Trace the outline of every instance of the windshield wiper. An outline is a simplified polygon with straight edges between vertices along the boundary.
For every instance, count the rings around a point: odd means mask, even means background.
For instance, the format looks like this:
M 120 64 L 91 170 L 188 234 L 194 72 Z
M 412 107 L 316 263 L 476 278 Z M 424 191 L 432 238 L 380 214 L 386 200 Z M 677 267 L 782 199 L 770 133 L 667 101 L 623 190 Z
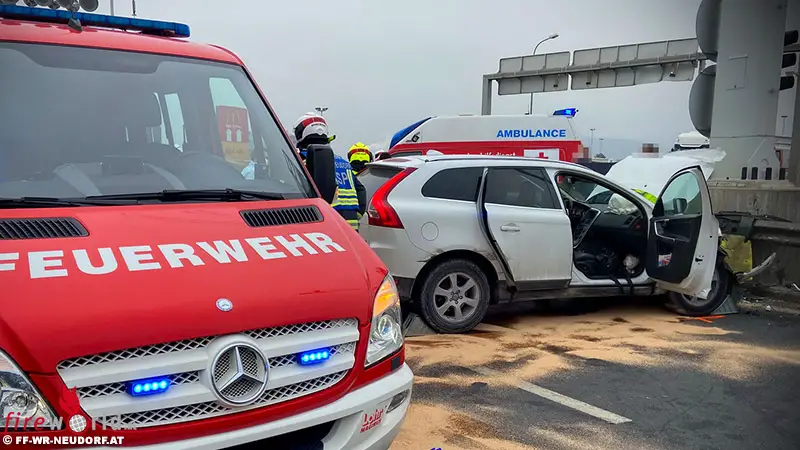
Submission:
M 231 201 L 266 200 L 281 200 L 285 199 L 285 195 L 280 193 L 257 191 L 230 189 L 198 189 L 194 190 L 166 190 L 155 192 L 132 193 L 99 195 L 84 197 L 88 201 L 103 200 L 154 200 L 164 202 L 177 202 L 190 200 Z
M 104 206 L 118 204 L 118 202 L 95 201 L 78 199 L 64 199 L 52 197 L 20 197 L 18 198 L 0 198 L 0 208 L 36 208 L 59 207 L 92 206 Z

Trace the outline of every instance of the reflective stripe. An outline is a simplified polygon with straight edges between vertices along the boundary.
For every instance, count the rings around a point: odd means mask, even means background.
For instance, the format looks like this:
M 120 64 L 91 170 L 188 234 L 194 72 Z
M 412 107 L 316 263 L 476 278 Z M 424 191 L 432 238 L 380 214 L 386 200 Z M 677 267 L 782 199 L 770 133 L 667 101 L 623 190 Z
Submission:
M 358 196 L 354 186 L 353 173 L 349 162 L 340 156 L 336 155 L 335 160 L 336 177 L 338 185 L 338 195 L 336 199 L 332 204 L 333 208 L 338 211 L 355 210 L 359 210 Z
M 359 221 L 357 220 L 347 220 L 348 224 L 356 230 L 360 229 L 359 228 Z
M 649 201 L 655 204 L 658 200 L 656 196 L 645 191 L 644 190 L 634 189 L 634 191 L 641 195 Z

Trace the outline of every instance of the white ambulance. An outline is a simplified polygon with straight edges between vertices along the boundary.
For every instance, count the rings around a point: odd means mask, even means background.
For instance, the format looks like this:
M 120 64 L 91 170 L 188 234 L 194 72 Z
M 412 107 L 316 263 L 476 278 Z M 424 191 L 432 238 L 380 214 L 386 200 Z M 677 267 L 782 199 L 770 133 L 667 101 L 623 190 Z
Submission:
M 467 115 L 444 117 L 430 117 L 419 121 L 395 133 L 389 144 L 388 153 L 392 156 L 421 155 L 433 151 L 443 154 L 467 154 L 524 156 L 566 161 L 572 162 L 583 154 L 583 146 L 576 130 L 572 119 L 577 111 L 573 108 L 557 111 L 552 115 Z

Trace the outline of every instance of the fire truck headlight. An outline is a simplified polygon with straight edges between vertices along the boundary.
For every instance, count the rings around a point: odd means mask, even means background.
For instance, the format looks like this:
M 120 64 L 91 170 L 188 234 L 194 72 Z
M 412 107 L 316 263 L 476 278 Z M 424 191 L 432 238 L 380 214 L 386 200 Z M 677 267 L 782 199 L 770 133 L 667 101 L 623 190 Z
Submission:
M 39 429 L 49 429 L 61 426 L 56 423 L 56 416 L 43 397 L 38 391 L 33 384 L 8 355 L 0 350 L 0 413 L 0 427 L 8 430 Z
M 365 364 L 368 367 L 380 361 L 399 350 L 404 344 L 401 327 L 402 321 L 400 306 L 400 298 L 392 276 L 389 274 L 382 283 L 374 299 L 373 316 L 369 338 L 369 342 Z

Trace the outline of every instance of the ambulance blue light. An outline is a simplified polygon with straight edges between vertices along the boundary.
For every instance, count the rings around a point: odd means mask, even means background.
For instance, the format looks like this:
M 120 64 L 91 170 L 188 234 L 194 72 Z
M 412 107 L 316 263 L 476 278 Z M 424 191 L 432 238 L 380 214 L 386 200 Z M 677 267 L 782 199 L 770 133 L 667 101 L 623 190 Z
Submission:
M 164 393 L 168 390 L 171 384 L 171 380 L 165 376 L 161 378 L 157 378 L 144 380 L 136 380 L 127 383 L 127 391 L 129 395 L 136 396 L 144 396 Z
M 298 360 L 299 364 L 304 365 L 308 365 L 320 363 L 330 359 L 331 354 L 329 349 L 319 349 L 301 353 L 298 356 Z
M 573 117 L 577 114 L 578 110 L 575 108 L 567 108 L 565 109 L 557 110 L 552 114 L 555 116 L 564 116 Z
M 46 8 L 37 8 L 5 4 L 0 6 L 0 17 L 13 19 L 66 24 L 72 19 L 78 20 L 82 26 L 94 26 L 139 31 L 149 34 L 155 34 L 178 37 L 190 37 L 190 30 L 189 25 L 178 23 L 126 17 L 113 16 L 80 12 L 73 13 L 66 10 L 57 10 Z

